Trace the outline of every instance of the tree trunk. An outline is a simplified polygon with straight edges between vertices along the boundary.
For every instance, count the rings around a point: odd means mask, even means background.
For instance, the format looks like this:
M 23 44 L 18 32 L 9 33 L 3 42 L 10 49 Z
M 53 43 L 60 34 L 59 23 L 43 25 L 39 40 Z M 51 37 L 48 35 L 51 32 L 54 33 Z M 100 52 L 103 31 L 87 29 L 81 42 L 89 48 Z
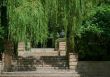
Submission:
M 4 63 L 4 70 L 7 71 L 11 71 L 10 68 L 11 68 L 12 58 L 13 48 L 13 44 L 8 40 L 4 40 L 4 58 L 3 63 L 4 61 L 3 65 Z

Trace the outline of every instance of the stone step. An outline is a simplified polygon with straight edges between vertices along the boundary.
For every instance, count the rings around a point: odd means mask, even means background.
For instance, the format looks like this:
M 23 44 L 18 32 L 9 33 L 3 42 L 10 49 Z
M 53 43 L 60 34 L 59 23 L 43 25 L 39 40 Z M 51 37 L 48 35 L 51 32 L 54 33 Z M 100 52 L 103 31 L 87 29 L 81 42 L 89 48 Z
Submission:
M 54 51 L 54 48 L 31 48 L 31 51 L 45 51 L 43 52 L 48 51 L 46 52 L 50 51 Z
M 45 71 L 41 70 L 38 72 L 39 71 L 35 72 L 7 72 L 9 73 L 5 72 L 1 74 L 0 73 L 0 77 L 106 77 L 110 77 L 110 76 L 109 76 L 106 74 L 107 75 L 104 74 L 99 73 L 101 74 L 95 74 L 91 72 L 90 74 L 86 73 L 79 73 L 71 71 L 66 71 L 68 70 L 63 71 L 65 70 L 61 71 L 62 70 L 58 71 L 51 71 L 53 70 L 49 71 Z
M 51 71 L 50 72 L 44 73 L 45 72 L 39 73 L 34 72 L 36 73 L 33 72 L 14 72 L 8 73 L 10 72 L 6 73 L 6 72 L 1 74 L 0 77 L 80 77 L 79 74 L 72 72 L 56 72 L 56 73 Z
M 58 51 L 44 51 L 46 52 L 42 51 L 35 51 L 27 52 L 29 51 L 25 52 L 27 51 L 23 52 L 19 52 L 18 55 L 21 56 L 27 57 L 28 56 L 35 56 L 33 57 L 40 56 L 58 56 Z
M 58 61 L 68 61 L 68 60 L 61 58 L 53 58 L 47 59 L 49 58 L 45 59 L 44 58 L 40 59 L 22 59 L 22 61 L 31 61 L 29 60 L 34 61 L 36 60 L 37 61 L 45 60 L 43 61 L 51 61 L 49 62 L 55 61 L 53 62 Z
M 68 59 L 64 56 L 38 56 L 34 57 L 34 56 L 23 57 L 19 56 L 18 59 L 27 60 L 66 60 Z
M 44 75 L 38 74 L 40 75 L 1 75 L 0 77 L 79 77 L 81 76 L 76 74 L 72 75 Z M 100 76 L 99 75 L 99 77 L 100 77 Z
M 61 66 L 66 65 L 64 66 L 68 65 L 68 61 L 66 57 L 61 57 L 57 56 L 55 57 L 34 57 L 36 58 L 32 57 L 24 57 L 20 58 L 17 60 L 13 60 L 13 63 L 11 64 L 16 65 L 39 65 L 37 66 L 42 65 L 43 65 L 46 66 L 44 65 L 49 66 L 47 65 L 51 66 L 49 65 L 56 66 Z
M 36 67 L 37 71 L 39 69 L 49 70 L 47 69 L 68 69 L 68 67 Z
M 37 71 L 41 70 L 45 71 L 56 70 L 66 70 L 70 69 L 66 66 L 67 67 L 48 67 L 44 66 L 38 67 L 25 67 L 21 66 L 19 67 L 15 66 L 17 67 L 11 67 L 11 68 L 8 72 L 12 71 L 10 72 L 16 71 Z
M 45 70 L 41 69 L 36 70 L 38 71 L 21 71 L 17 72 L 19 71 L 15 72 L 17 71 L 11 72 L 2 72 L 2 74 L 57 74 L 55 73 L 59 74 L 66 73 L 67 74 L 71 74 L 76 73 L 74 74 L 78 73 L 74 70 L 66 69 L 67 70 L 61 69 L 50 69 L 52 70 L 48 69 L 43 69 Z
M 29 51 L 19 51 L 18 54 L 20 56 L 26 56 L 24 57 L 29 56 L 35 56 L 33 57 L 40 56 L 58 56 L 59 54 L 59 52 L 54 50 L 54 48 L 31 48 L 31 50 Z
M 37 67 L 34 67 L 34 70 L 42 69 L 46 70 L 47 69 L 68 69 L 68 67 L 67 66 L 63 67 L 64 66 L 58 67 L 52 67 L 48 66 L 50 67 L 44 66 L 39 67 L 41 66 Z M 11 67 L 11 69 L 17 69 L 15 70 L 20 69 L 28 69 L 32 68 L 33 70 L 33 67 L 30 67 L 26 66 L 28 67 L 20 66 L 19 67 L 17 66 L 15 67 Z

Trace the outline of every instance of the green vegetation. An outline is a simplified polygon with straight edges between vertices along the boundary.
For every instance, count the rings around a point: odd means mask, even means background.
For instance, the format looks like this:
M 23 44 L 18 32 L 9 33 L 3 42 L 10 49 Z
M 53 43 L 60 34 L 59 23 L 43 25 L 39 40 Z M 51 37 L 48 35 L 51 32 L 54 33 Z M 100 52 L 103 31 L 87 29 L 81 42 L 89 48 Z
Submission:
M 7 7 L 8 5 L 9 22 L 9 33 L 11 40 L 19 42 L 20 41 L 27 41 L 25 40 L 34 41 L 36 43 L 41 42 L 41 43 L 45 41 L 47 38 L 48 31 L 46 30 L 48 30 L 47 23 L 47 19 L 44 8 L 43 9 L 43 5 L 42 5 L 40 0 L 15 0 L 17 1 L 13 0 L 9 0 L 11 1 L 6 1 L 8 2 Z
M 79 30 L 79 33 L 76 37 L 76 48 L 80 56 L 79 55 L 81 61 L 82 60 L 110 60 L 110 56 L 109 58 L 110 54 L 109 50 L 110 44 L 109 45 L 110 41 L 110 6 L 107 2 L 107 4 L 101 4 L 96 6 L 98 7 L 95 7 L 93 11 L 89 11 L 92 12 L 92 15 L 87 18 L 84 20 L 83 21 L 82 25 Z
M 108 59 L 110 58 L 105 56 L 108 56 L 109 52 L 108 53 L 110 38 L 110 8 L 109 3 L 110 5 L 110 0 L 6 0 L 7 14 L 8 19 L 9 23 L 7 21 L 8 25 L 8 30 L 7 28 L 3 28 L 3 30 L 0 25 L 0 38 L 4 38 L 4 34 L 8 33 L 8 35 L 6 35 L 8 38 L 10 40 L 14 42 L 24 41 L 26 42 L 28 41 L 33 42 L 36 44 L 40 42 L 40 43 L 44 44 L 47 40 L 48 37 L 52 36 L 54 39 L 55 42 L 57 34 L 58 33 L 60 33 L 63 29 L 65 32 L 65 36 L 67 43 L 67 48 L 68 52 L 75 52 L 79 53 L 81 61 L 82 60 L 96 60 L 96 57 L 98 61 L 99 59 L 104 60 L 108 58 Z M 4 26 L 4 24 L 1 25 Z

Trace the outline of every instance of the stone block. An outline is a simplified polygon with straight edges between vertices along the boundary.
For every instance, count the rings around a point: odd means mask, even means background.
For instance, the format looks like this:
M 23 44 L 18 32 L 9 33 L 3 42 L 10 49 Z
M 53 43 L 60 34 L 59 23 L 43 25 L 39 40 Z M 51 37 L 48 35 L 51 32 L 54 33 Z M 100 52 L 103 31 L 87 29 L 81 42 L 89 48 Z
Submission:
M 60 56 L 65 56 L 66 55 L 66 51 L 58 51 L 60 52 Z
M 25 51 L 25 43 L 23 42 L 19 42 L 18 45 L 18 51 Z
M 72 66 L 72 65 L 68 68 L 72 69 L 76 69 L 78 67 L 76 66 Z
M 66 45 L 66 42 L 59 42 L 59 45 Z
M 71 61 L 69 62 L 76 61 L 78 60 L 76 58 L 72 58 L 68 60 Z
M 66 42 L 59 42 L 59 50 L 66 50 Z
M 79 63 L 77 61 L 75 62 L 71 61 L 73 62 L 69 62 L 69 65 L 75 66 Z
M 75 55 L 70 55 L 69 58 L 72 59 L 77 58 L 77 56 Z

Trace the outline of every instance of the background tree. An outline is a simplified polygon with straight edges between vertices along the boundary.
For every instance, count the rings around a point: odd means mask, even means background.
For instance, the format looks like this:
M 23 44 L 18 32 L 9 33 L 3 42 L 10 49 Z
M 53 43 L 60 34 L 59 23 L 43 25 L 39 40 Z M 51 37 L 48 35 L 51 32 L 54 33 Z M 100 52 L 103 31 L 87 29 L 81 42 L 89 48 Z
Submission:
M 109 56 L 109 41 L 110 43 L 109 37 L 110 39 L 109 35 L 110 25 L 109 27 L 110 22 L 109 24 L 110 19 L 109 21 L 110 14 L 110 10 L 109 1 L 107 4 L 106 1 L 100 2 L 100 1 L 98 2 L 94 5 L 93 6 L 90 10 L 86 12 L 87 16 L 85 16 L 85 19 L 84 17 L 83 22 L 78 32 L 80 33 L 76 36 L 75 42 L 77 42 L 76 44 L 76 48 L 80 56 L 79 55 L 80 60 L 108 60 L 110 59 Z

